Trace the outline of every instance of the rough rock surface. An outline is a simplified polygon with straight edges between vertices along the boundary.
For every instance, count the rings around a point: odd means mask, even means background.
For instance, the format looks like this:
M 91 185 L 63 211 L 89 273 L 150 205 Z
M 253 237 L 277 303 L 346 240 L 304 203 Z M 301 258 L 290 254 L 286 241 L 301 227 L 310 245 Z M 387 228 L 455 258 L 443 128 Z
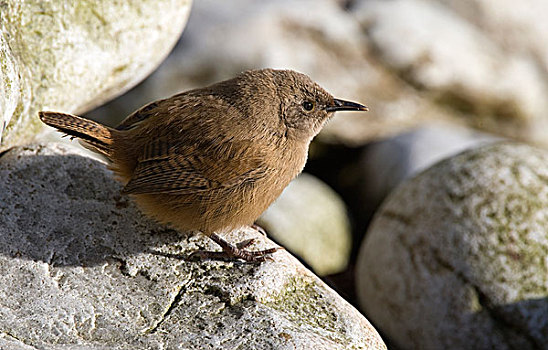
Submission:
M 360 101 L 372 107 L 367 114 L 353 113 L 340 113 L 329 123 L 320 136 L 325 141 L 356 145 L 409 128 L 426 119 L 441 118 L 442 113 L 415 94 L 411 88 L 369 57 L 367 40 L 357 20 L 333 0 L 269 0 L 265 1 L 243 0 L 226 1 L 202 0 L 195 3 L 186 29 L 178 46 L 156 73 L 152 75 L 145 83 L 114 103 L 98 110 L 92 114 L 93 118 L 100 119 L 108 116 L 120 120 L 132 111 L 153 100 L 171 95 L 178 92 L 232 77 L 244 70 L 268 67 L 298 70 L 310 76 L 333 94 L 341 98 Z
M 443 159 L 454 155 L 465 150 L 477 147 L 498 140 L 495 137 L 472 129 L 449 124 L 435 123 L 427 123 L 420 127 L 405 133 L 377 142 L 368 145 L 361 156 L 358 169 L 360 186 L 359 194 L 363 201 L 360 206 L 363 216 L 371 217 L 388 194 L 403 181 Z
M 321 276 L 340 272 L 346 268 L 350 255 L 352 240 L 349 221 L 344 204 L 338 195 L 327 185 L 312 175 L 303 173 L 293 180 L 280 196 L 259 219 L 259 224 L 266 229 L 275 240 L 294 253 L 300 256 L 314 271 Z
M 403 184 L 392 193 L 376 216 L 361 249 L 357 265 L 358 296 L 366 314 L 394 343 L 403 349 L 546 349 L 548 336 L 548 152 L 525 145 L 509 143 L 497 143 L 460 154 L 438 164 Z
M 541 0 L 530 0 L 524 8 L 517 9 L 514 3 L 508 0 L 499 1 L 487 0 L 442 0 L 434 1 L 412 0 L 358 0 L 352 9 L 366 32 L 374 53 L 383 64 L 419 90 L 427 98 L 462 114 L 463 119 L 475 126 L 496 133 L 540 143 L 547 145 L 548 107 L 548 78 L 548 51 L 545 44 L 548 37 L 548 27 L 544 16 L 548 10 L 548 2 Z
M 1 0 L 0 5 L 0 105 L 0 148 L 5 149 L 14 144 L 27 140 L 42 127 L 35 113 L 41 109 L 63 110 L 67 112 L 82 113 L 127 90 L 148 75 L 167 55 L 177 40 L 185 24 L 192 0 L 118 1 L 89 1 L 81 0 L 68 2 L 63 0 L 39 1 Z
M 216 249 L 208 239 L 199 235 L 186 235 L 155 224 L 142 216 L 129 199 L 119 194 L 120 187 L 103 164 L 82 155 L 72 147 L 52 144 L 11 149 L 0 157 L 0 311 L 0 347 L 11 349 L 133 349 L 137 348 L 198 349 L 386 349 L 382 340 L 364 317 L 284 251 L 275 253 L 272 261 L 257 265 L 216 262 L 189 262 L 180 258 L 199 248 Z M 254 231 L 244 230 L 227 236 L 232 242 L 255 236 L 257 249 L 272 247 L 272 243 Z

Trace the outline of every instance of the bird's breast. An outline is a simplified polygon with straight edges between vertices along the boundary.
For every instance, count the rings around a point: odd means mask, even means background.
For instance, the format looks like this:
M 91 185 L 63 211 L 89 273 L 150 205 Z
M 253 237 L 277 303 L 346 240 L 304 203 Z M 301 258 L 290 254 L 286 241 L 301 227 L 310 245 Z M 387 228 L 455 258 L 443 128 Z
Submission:
M 304 168 L 307 159 L 308 145 L 292 144 L 291 143 L 280 146 L 284 149 L 280 149 L 276 152 L 272 152 L 268 166 L 270 170 L 265 177 L 266 182 L 268 182 L 267 188 L 271 191 L 275 198 L 269 198 L 273 201 L 280 195 L 283 190 Z

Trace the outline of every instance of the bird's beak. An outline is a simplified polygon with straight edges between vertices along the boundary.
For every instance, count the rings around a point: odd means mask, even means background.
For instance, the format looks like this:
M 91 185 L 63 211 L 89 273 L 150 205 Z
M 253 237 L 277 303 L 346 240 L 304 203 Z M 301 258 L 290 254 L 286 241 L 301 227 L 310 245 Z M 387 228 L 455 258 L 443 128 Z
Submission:
M 358 103 L 342 100 L 338 99 L 334 99 L 333 101 L 333 105 L 329 106 L 328 106 L 324 109 L 328 112 L 343 111 L 368 111 L 368 107 L 365 106 Z

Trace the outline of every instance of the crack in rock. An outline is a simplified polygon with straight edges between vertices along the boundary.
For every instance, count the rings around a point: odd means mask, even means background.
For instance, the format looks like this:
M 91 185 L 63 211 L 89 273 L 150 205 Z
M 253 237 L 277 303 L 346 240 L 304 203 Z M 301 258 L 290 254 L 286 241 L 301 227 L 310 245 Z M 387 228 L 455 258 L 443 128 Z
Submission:
M 11 151 L 14 148 L 9 148 L 5 150 L 0 152 L 0 158 L 1 158 Z M 1 137 L 1 133 L 0 136 Z M 1 139 L 0 140 L 1 142 Z
M 156 324 L 151 327 L 143 332 L 146 334 L 154 334 L 170 315 L 172 312 L 177 306 L 181 300 L 184 294 L 186 293 L 187 289 L 184 285 L 183 285 L 178 288 L 178 289 L 177 293 L 173 299 L 171 301 L 168 307 L 165 312 L 161 315 L 160 319 L 156 322 Z
M 524 340 L 528 343 L 528 348 L 533 349 L 544 349 L 544 347 L 532 336 L 526 332 L 526 330 L 508 320 L 504 314 L 497 310 L 497 307 L 492 303 L 487 294 L 483 292 L 481 288 L 470 280 L 465 274 L 457 270 L 448 262 L 442 258 L 439 251 L 435 249 L 430 249 L 433 257 L 438 264 L 449 271 L 460 280 L 462 284 L 471 286 L 474 292 L 477 296 L 478 301 L 482 308 L 488 314 L 490 319 L 494 322 L 495 327 L 499 329 L 501 334 L 507 342 L 507 344 L 513 344 L 512 337 L 506 330 L 510 330 L 517 333 L 522 336 Z
M 14 335 L 7 331 L 0 331 L 0 339 L 7 337 L 8 337 L 14 340 L 15 341 L 20 343 L 27 347 L 38 350 L 38 349 L 40 349 L 33 345 L 28 343 Z M 1 335 L 5 335 L 5 337 L 2 337 Z
M 443 259 L 439 251 L 431 247 L 427 247 L 432 256 L 439 266 L 449 271 L 460 281 L 462 285 L 469 285 L 477 296 L 478 301 L 483 309 L 488 314 L 490 319 L 494 322 L 496 328 L 500 330 L 500 334 L 506 339 L 507 344 L 513 344 L 513 340 L 511 336 L 507 334 L 509 330 L 514 332 L 522 336 L 524 341 L 528 343 L 529 348 L 534 349 L 544 349 L 543 345 L 523 328 L 513 323 L 500 311 L 496 307 L 478 285 L 474 283 L 462 272 L 454 268 L 450 263 Z M 384 211 L 383 216 L 389 219 L 397 221 L 407 226 L 411 225 L 412 219 L 406 216 L 392 211 Z M 403 236 L 399 236 L 398 240 L 409 252 L 413 252 L 415 245 L 411 245 L 406 242 Z M 412 263 L 415 269 L 419 269 L 414 258 L 414 254 L 410 254 Z
M 433 248 L 422 242 L 422 244 L 410 244 L 406 242 L 403 236 L 399 235 L 398 240 L 410 253 L 411 262 L 416 270 L 421 270 L 414 258 L 416 254 L 413 253 L 416 247 L 421 247 L 426 248 L 439 266 L 445 269 L 458 279 L 463 286 L 470 286 L 476 295 L 477 299 L 483 310 L 487 313 L 497 329 L 499 329 L 507 344 L 513 344 L 512 338 L 507 331 L 512 331 L 522 336 L 524 341 L 528 342 L 528 348 L 533 349 L 543 349 L 536 339 L 526 332 L 526 330 L 514 324 L 506 318 L 504 314 L 500 312 L 478 285 L 474 283 L 462 272 L 454 268 L 449 262 L 442 258 L 441 254 L 438 250 Z M 389 215 L 390 218 L 408 224 L 406 217 L 402 215 Z

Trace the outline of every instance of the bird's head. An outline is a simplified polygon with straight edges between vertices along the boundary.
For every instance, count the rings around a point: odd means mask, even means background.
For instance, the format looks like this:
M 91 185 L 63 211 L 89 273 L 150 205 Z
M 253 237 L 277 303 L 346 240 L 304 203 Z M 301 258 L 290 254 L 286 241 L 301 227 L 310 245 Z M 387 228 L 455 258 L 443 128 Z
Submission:
M 248 131 L 259 135 L 284 135 L 295 140 L 309 141 L 320 132 L 326 121 L 337 111 L 367 111 L 367 107 L 360 104 L 335 98 L 306 75 L 290 70 L 261 69 L 247 71 L 232 79 L 214 85 L 215 89 L 202 90 L 208 93 L 219 95 L 232 106 L 241 112 L 232 116 L 245 119 L 245 124 L 252 129 Z
M 289 131 L 298 137 L 307 137 L 311 138 L 318 134 L 328 119 L 337 111 L 368 111 L 367 107 L 358 103 L 337 99 L 304 74 L 289 70 L 272 70 L 274 82 L 277 87 L 278 95 L 280 102 L 280 107 L 279 114 Z

